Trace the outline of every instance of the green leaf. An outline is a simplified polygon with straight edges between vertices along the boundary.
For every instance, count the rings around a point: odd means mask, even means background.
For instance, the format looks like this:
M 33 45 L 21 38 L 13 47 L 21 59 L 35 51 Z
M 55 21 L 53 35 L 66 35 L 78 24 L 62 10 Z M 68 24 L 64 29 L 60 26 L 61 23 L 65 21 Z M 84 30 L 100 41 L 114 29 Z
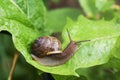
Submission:
M 69 29 L 70 35 L 71 33 L 71 37 L 74 41 L 87 40 L 91 40 L 91 41 L 87 43 L 82 43 L 84 44 L 80 45 L 78 50 L 75 54 L 68 62 L 69 66 L 73 67 L 72 68 L 72 70 L 76 70 L 78 68 L 84 68 L 97 65 L 103 64 L 107 62 L 108 62 L 108 61 L 112 55 L 113 50 L 115 45 L 116 45 L 117 39 L 118 38 L 120 34 L 119 30 L 120 30 L 119 24 L 117 24 L 113 21 L 107 21 L 101 20 L 97 21 L 93 21 L 86 19 L 85 18 L 81 16 L 80 18 L 79 16 L 78 22 L 74 22 L 70 20 L 68 20 L 68 24 L 66 25 L 64 30 L 63 33 L 63 40 L 64 38 L 63 48 L 65 48 L 69 41 L 69 40 L 70 39 L 66 38 L 67 34 L 66 29 Z
M 40 29 L 45 26 L 46 20 L 46 9 L 42 0 L 13 0 L 15 1 L 12 0 L 12 1 L 15 5 L 16 7 L 20 8 L 27 17 L 31 22 L 34 26 L 35 27 L 39 29 Z
M 34 28 L 33 27 L 33 26 L 30 21 L 26 16 L 22 10 L 19 8 L 15 6 L 17 5 L 13 4 L 13 1 L 11 0 L 12 1 L 6 0 L 0 0 L 0 10 L 1 14 L 0 12 L 0 17 L 5 17 L 6 18 L 15 20 L 20 22 L 28 27 Z
M 111 58 L 108 63 L 101 65 L 99 65 L 87 68 L 81 68 L 76 70 L 76 71 L 80 76 L 81 77 L 69 76 L 55 75 L 53 73 L 53 78 L 54 76 L 55 80 L 98 80 L 96 79 L 103 80 L 115 80 L 113 79 L 118 80 L 119 80 L 120 76 L 119 78 L 118 73 L 120 73 L 119 69 L 120 69 L 119 65 L 120 67 L 120 60 L 115 58 Z
M 81 12 L 77 9 L 69 8 L 61 8 L 63 9 L 58 9 L 49 11 L 47 15 L 47 24 L 45 28 L 47 30 L 45 31 L 50 33 L 57 32 L 61 32 L 62 31 L 64 26 L 65 26 L 67 17 L 68 17 L 74 20 L 77 20 L 78 14 L 79 16 Z
M 9 19 L 2 18 L 1 17 L 0 22 L 1 20 L 0 25 L 1 23 L 0 27 L 0 31 L 3 30 L 10 32 L 12 35 L 13 41 L 15 46 L 21 53 L 26 51 L 28 50 L 26 49 L 31 48 L 27 46 L 29 45 L 30 46 L 31 42 L 39 36 L 40 36 L 39 32 L 34 30 L 31 28 L 27 27 L 21 23 L 17 21 Z M 27 57 L 27 55 L 26 55 L 28 52 L 22 54 Z
M 0 23 L 1 24 L 0 27 L 0 31 L 4 30 L 10 32 L 12 34 L 13 42 L 17 50 L 21 53 L 22 53 L 22 54 L 28 63 L 32 65 L 38 69 L 43 71 L 52 73 L 56 74 L 71 75 L 73 74 L 76 75 L 75 71 L 71 71 L 71 73 L 69 73 L 69 69 L 70 70 L 72 69 L 67 67 L 69 66 L 65 65 L 64 65 L 53 67 L 46 67 L 41 65 L 32 59 L 30 51 L 31 43 L 38 37 L 42 35 L 38 34 L 40 33 L 36 31 L 31 28 L 29 28 L 19 22 L 15 21 L 16 20 L 4 19 L 0 19 L 1 22 Z M 65 69 L 67 70 L 64 71 L 64 69 Z M 61 70 L 62 68 L 63 70 Z M 56 71 L 57 69 L 57 73 Z
M 45 20 L 46 22 L 45 18 L 46 14 L 46 10 L 44 5 L 42 1 L 43 0 L 15 0 L 17 1 L 13 0 L 8 1 L 10 0 L 0 0 L 0 8 L 1 14 L 0 12 L 0 17 L 4 17 L 18 21 L 22 23 L 28 27 L 35 28 L 41 29 L 40 28 L 45 26 Z
M 117 39 L 120 34 L 119 29 L 120 31 L 119 25 L 116 25 L 114 21 L 112 21 L 108 22 L 103 20 L 97 21 L 92 21 L 85 18 L 81 16 L 76 23 L 70 20 L 68 22 L 64 29 L 63 34 L 64 43 L 63 44 L 63 50 L 69 41 L 67 37 L 66 28 L 68 28 L 70 32 L 71 36 L 74 41 L 84 40 L 86 39 L 90 39 L 91 41 L 85 44 L 82 44 L 79 48 L 77 52 L 75 54 L 69 61 L 62 65 L 53 67 L 43 66 L 41 65 L 37 62 L 32 59 L 31 56 L 30 50 L 31 44 L 37 37 L 42 36 L 39 32 L 32 29 L 33 28 L 25 27 L 27 26 L 15 20 L 8 19 L 2 18 L 0 20 L 0 31 L 3 30 L 5 30 L 11 33 L 12 35 L 13 41 L 16 48 L 19 52 L 21 52 L 24 57 L 28 63 L 32 65 L 38 69 L 46 72 L 63 75 L 74 75 L 78 76 L 78 74 L 74 71 L 79 68 L 84 68 L 88 67 L 102 64 L 107 62 L 111 56 L 111 51 L 113 48 Z
M 31 49 L 31 44 L 34 40 L 40 36 L 41 36 L 39 32 L 37 30 L 33 30 L 33 29 L 28 27 L 17 21 L 9 19 L 1 18 L 0 19 L 0 31 L 9 31 L 7 32 L 11 33 L 13 42 L 15 46 L 15 47 L 24 57 L 26 61 L 32 65 L 35 65 L 30 62 L 34 60 L 31 58 L 30 47 Z

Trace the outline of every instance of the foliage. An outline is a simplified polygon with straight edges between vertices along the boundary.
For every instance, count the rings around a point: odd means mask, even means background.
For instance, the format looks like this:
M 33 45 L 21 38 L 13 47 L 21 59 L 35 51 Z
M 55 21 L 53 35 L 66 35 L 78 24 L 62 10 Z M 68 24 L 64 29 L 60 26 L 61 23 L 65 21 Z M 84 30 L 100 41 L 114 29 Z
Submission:
M 42 1 L 43 0 L 9 0 L 0 0 L 0 31 L 5 31 L 9 32 L 12 36 L 12 38 L 15 48 L 22 54 L 26 61 L 27 62 L 39 70 L 40 73 L 45 72 L 51 73 L 56 80 L 68 80 L 66 79 L 75 80 L 79 79 L 84 80 L 97 80 L 95 79 L 103 80 L 104 76 L 106 79 L 113 80 L 119 80 L 120 78 L 118 75 L 120 73 L 119 69 L 120 57 L 120 52 L 119 47 L 120 49 L 120 17 L 119 15 L 120 11 L 118 10 L 114 10 L 113 4 L 116 2 L 112 0 L 111 1 L 105 0 L 79 0 L 81 6 L 82 6 L 83 10 L 86 15 L 86 17 L 82 15 L 84 14 L 79 9 L 67 8 L 58 9 L 54 10 L 48 11 L 47 10 Z M 68 29 L 72 38 L 72 40 L 76 41 L 85 40 L 90 40 L 90 42 L 79 44 L 79 48 L 76 53 L 74 53 L 73 57 L 63 65 L 52 67 L 44 66 L 32 59 L 31 54 L 31 45 L 35 39 L 36 39 L 41 36 L 50 35 L 53 33 L 59 32 L 62 33 L 62 40 L 63 38 L 62 45 L 62 47 L 63 51 L 69 42 L 69 38 L 67 37 L 67 33 L 66 29 Z M 3 49 L 0 46 L 0 48 L 3 55 L 6 52 L 2 52 Z M 97 72 L 98 75 L 94 77 L 94 76 Z M 14 48 L 12 46 L 11 53 Z M 93 19 L 88 19 L 88 18 L 92 18 Z M 3 46 L 5 46 L 4 43 Z

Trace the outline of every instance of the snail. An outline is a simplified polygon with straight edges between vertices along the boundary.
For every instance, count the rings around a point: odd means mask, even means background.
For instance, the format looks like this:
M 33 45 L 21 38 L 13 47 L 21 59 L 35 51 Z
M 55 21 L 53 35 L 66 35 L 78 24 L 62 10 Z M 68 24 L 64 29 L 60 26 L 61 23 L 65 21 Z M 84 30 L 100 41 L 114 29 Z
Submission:
M 68 61 L 78 49 L 78 43 L 90 41 L 90 40 L 77 41 L 73 41 L 70 36 L 69 32 L 67 29 L 68 36 L 70 40 L 70 41 L 66 48 L 62 51 L 61 46 L 61 42 L 56 38 L 51 36 L 47 36 L 41 37 L 34 41 L 31 47 L 31 53 L 32 53 L 31 55 L 33 59 L 41 64 L 41 65 L 46 66 L 56 66 L 61 65 Z

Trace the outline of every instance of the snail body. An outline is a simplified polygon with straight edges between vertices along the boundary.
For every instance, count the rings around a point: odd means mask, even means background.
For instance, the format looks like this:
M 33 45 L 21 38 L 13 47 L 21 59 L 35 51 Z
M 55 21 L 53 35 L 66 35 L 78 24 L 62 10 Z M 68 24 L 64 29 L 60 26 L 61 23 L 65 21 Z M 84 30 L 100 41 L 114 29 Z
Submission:
M 63 64 L 69 60 L 72 56 L 78 49 L 78 43 L 83 42 L 89 41 L 90 40 L 78 41 L 80 42 L 72 41 L 69 34 L 68 32 L 68 34 L 70 41 L 66 48 L 62 51 L 61 47 L 61 43 L 60 42 L 57 38 L 49 36 L 47 37 L 41 37 L 34 41 L 33 46 L 32 44 L 32 48 L 31 50 L 32 54 L 31 54 L 33 59 L 40 63 L 41 65 L 48 66 L 57 66 Z

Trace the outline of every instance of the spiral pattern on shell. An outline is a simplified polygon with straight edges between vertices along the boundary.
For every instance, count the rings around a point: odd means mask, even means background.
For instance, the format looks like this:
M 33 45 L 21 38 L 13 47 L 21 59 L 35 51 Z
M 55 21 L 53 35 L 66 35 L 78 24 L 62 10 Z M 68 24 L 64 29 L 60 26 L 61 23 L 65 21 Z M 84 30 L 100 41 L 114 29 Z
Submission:
M 43 37 L 41 37 L 34 41 L 33 45 L 32 46 L 32 52 L 31 50 L 32 54 L 33 54 L 37 56 L 38 57 L 42 57 L 46 56 L 50 54 L 51 51 L 51 53 L 54 52 L 52 53 L 57 52 L 62 52 L 61 49 L 61 42 L 57 39 L 55 37 L 47 36 L 49 37 L 45 36 Z

